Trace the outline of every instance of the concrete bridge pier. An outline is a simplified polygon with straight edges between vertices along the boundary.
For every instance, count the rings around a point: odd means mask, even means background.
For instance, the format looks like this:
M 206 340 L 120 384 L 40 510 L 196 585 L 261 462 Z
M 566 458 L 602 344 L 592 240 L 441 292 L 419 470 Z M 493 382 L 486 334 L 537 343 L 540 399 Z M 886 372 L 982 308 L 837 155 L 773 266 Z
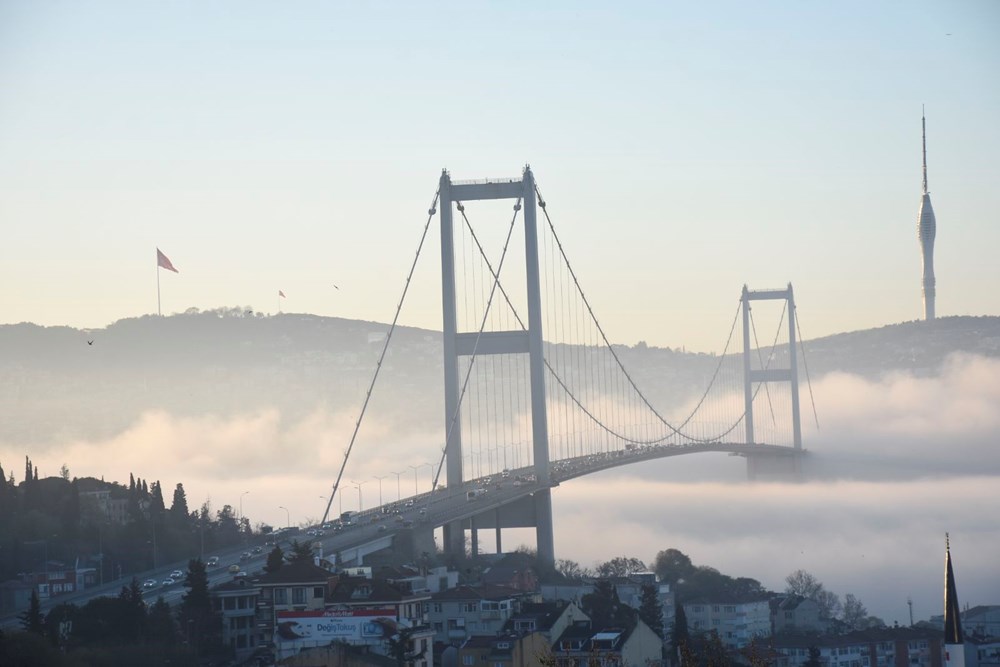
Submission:
M 536 540 L 537 556 L 540 563 L 547 564 L 554 567 L 555 560 L 554 555 L 554 538 L 551 497 L 551 489 L 543 489 L 534 494 L 536 528 Z
M 443 526 L 443 546 L 445 553 L 453 557 L 463 557 L 465 550 L 464 529 L 462 520 L 459 520 L 448 523 Z
M 749 481 L 766 480 L 776 481 L 783 480 L 799 481 L 802 476 L 800 451 L 779 455 L 760 453 L 747 455 L 747 477 Z
M 470 518 L 471 528 L 470 527 L 471 536 L 471 556 L 474 558 L 479 555 L 479 550 L 478 529 L 476 525 L 476 517 L 474 516 Z

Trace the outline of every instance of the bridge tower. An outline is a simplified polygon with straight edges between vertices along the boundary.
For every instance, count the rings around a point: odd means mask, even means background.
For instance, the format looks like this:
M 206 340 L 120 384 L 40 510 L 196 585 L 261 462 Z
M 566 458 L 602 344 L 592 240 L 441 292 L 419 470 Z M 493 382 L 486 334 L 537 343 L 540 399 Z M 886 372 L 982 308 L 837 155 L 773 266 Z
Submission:
M 800 457 L 802 450 L 796 344 L 796 316 L 792 284 L 788 282 L 787 289 L 751 290 L 744 284 L 742 294 L 744 389 L 745 411 L 744 419 L 745 431 L 745 442 L 749 451 L 755 444 L 753 407 L 754 383 L 767 382 L 789 382 L 791 386 L 791 398 L 793 441 L 792 456 L 777 457 L 760 453 L 747 453 L 748 478 L 754 479 L 763 474 L 792 474 L 797 476 L 800 472 Z M 788 317 L 788 368 L 753 369 L 751 362 L 750 329 L 750 302 L 756 300 L 785 300 Z
M 441 238 L 446 450 L 446 480 L 449 488 L 457 488 L 463 483 L 461 427 L 458 417 L 460 384 L 457 362 L 460 356 L 503 354 L 527 354 L 529 358 L 533 456 L 536 479 L 544 488 L 534 494 L 534 517 L 538 556 L 543 562 L 554 563 L 554 540 L 550 489 L 546 486 L 550 480 L 547 414 L 545 399 L 542 321 L 535 182 L 530 168 L 526 167 L 521 179 L 493 181 L 453 182 L 445 169 L 440 178 L 439 208 Z M 461 332 L 457 330 L 453 207 L 469 200 L 514 199 L 523 207 L 528 323 L 527 331 Z M 464 530 L 461 520 L 444 526 L 445 550 L 455 556 L 464 553 Z

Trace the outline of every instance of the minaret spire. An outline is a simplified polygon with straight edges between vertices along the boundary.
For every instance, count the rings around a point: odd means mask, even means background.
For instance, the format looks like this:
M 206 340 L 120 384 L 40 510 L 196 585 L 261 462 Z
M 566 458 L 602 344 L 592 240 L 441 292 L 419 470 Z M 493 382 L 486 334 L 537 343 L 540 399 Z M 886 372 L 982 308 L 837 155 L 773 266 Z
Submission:
M 922 129 L 923 151 L 923 194 L 928 194 L 927 173 L 927 163 L 926 140 L 926 121 L 924 107 L 922 104 Z
M 950 553 L 950 540 L 946 532 L 945 592 L 944 607 L 944 614 L 945 628 L 944 633 L 945 655 L 945 667 L 965 667 L 964 640 L 961 626 L 960 609 Z

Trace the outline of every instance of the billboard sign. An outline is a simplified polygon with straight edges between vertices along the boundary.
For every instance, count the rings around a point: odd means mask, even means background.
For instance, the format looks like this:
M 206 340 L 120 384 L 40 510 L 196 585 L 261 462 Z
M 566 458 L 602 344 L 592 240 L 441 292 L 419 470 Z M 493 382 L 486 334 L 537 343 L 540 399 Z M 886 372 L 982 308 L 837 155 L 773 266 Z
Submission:
M 275 641 L 281 649 L 298 648 L 309 646 L 322 646 L 334 641 L 355 644 L 364 644 L 375 643 L 381 640 L 384 634 L 382 622 L 388 621 L 394 624 L 396 620 L 396 610 L 392 607 L 378 609 L 289 611 L 279 611 L 276 616 Z

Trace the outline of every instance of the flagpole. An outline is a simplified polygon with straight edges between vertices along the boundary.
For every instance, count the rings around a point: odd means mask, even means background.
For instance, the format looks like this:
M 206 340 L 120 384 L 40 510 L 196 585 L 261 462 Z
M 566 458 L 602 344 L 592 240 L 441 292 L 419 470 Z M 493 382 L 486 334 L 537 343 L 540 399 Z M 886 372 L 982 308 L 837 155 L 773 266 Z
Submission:
M 278 314 L 281 314 L 281 300 L 280 291 L 277 297 L 277 310 Z
M 160 286 L 160 269 L 159 262 L 157 259 L 157 266 L 156 270 L 157 280 L 157 292 L 158 312 L 158 316 L 162 316 L 161 309 Z

